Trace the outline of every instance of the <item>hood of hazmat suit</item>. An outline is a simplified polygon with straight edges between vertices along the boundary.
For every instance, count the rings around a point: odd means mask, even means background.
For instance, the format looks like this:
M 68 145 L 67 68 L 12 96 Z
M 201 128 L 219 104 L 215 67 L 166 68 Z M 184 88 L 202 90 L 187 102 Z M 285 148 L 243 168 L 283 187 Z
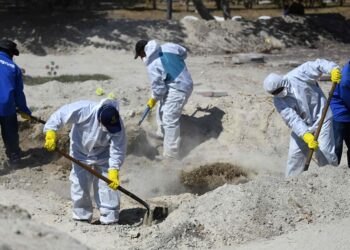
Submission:
M 70 123 L 72 127 L 70 134 L 70 153 L 72 157 L 87 164 L 104 165 L 108 162 L 109 168 L 119 169 L 121 166 L 124 160 L 126 152 L 126 136 L 124 126 L 120 117 L 121 131 L 114 133 L 109 133 L 98 120 L 97 114 L 100 107 L 107 105 L 115 107 L 119 111 L 118 103 L 116 100 L 108 99 L 104 99 L 99 103 L 92 101 L 80 101 L 65 105 L 52 114 L 44 127 L 44 132 L 51 130 L 57 131 L 65 125 Z
M 144 61 L 146 65 L 150 81 L 151 81 L 152 97 L 158 100 L 162 99 L 168 92 L 170 88 L 186 93 L 191 93 L 193 89 L 193 82 L 184 60 L 187 58 L 187 52 L 185 48 L 179 45 L 172 43 L 166 43 L 161 46 L 155 41 L 151 39 L 145 47 L 146 57 Z
M 284 90 L 280 93 L 274 96 L 274 104 L 277 110 L 281 115 L 286 124 L 291 128 L 294 133 L 301 137 L 307 132 L 313 133 L 317 127 L 322 114 L 322 111 L 326 103 L 326 97 L 319 86 L 317 81 L 321 76 L 323 74 L 330 74 L 331 70 L 339 66 L 333 62 L 323 59 L 316 59 L 318 60 L 306 62 L 283 76 L 275 74 L 270 74 L 264 81 L 264 89 L 270 94 L 280 87 L 284 87 Z M 325 121 L 331 119 L 332 114 L 329 108 Z

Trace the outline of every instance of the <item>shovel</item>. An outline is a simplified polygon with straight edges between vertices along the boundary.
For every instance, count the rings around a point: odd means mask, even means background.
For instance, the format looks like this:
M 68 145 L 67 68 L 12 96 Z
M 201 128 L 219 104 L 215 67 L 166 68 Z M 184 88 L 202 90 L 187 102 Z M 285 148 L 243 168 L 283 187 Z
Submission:
M 143 223 L 145 225 L 149 225 L 151 224 L 153 220 L 160 220 L 166 218 L 168 214 L 168 208 L 164 207 L 155 207 L 151 214 L 151 212 L 149 204 L 148 204 L 143 200 L 134 194 L 125 189 L 119 185 L 117 189 L 121 192 L 133 199 L 141 204 L 145 207 L 147 211 L 144 218 Z M 104 181 L 108 184 L 112 183 L 112 181 L 98 172 L 93 169 L 89 166 L 72 157 L 68 154 L 57 148 L 54 150 L 66 158 L 75 163 L 89 172 L 98 178 Z M 31 120 L 44 124 L 46 123 L 45 121 L 39 118 L 32 116 L 31 115 Z
M 143 114 L 138 124 L 140 126 L 150 111 L 150 107 L 148 106 L 147 106 L 143 113 Z
M 147 212 L 144 218 L 143 223 L 145 225 L 150 225 L 151 223 L 155 218 L 155 220 L 164 219 L 167 215 L 169 210 L 165 207 L 155 207 L 151 214 L 151 211 L 150 206 L 143 200 L 134 194 L 125 189 L 119 185 L 117 189 L 128 196 L 141 204 L 146 208 Z M 56 152 L 83 168 L 98 178 L 104 181 L 109 185 L 112 181 L 98 172 L 93 169 L 89 166 L 79 161 L 72 157 L 68 154 L 57 148 L 56 147 Z
M 314 137 L 315 141 L 317 141 L 325 118 L 333 95 L 335 89 L 337 85 L 337 83 L 335 82 L 333 82 L 331 89 L 329 93 L 329 96 L 327 100 L 326 104 L 322 112 L 322 115 L 320 120 L 319 125 L 315 133 Z M 314 151 L 313 149 L 309 149 L 309 150 L 306 162 L 304 166 L 304 171 L 307 171 L 309 167 L 312 157 Z

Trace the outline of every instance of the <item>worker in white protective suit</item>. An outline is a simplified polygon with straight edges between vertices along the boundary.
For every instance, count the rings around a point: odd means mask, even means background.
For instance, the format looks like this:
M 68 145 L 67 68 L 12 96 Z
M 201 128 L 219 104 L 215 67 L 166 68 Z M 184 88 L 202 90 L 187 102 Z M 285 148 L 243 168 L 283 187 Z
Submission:
M 183 108 L 192 92 L 193 88 L 193 81 L 184 61 L 187 56 L 187 52 L 185 48 L 179 45 L 172 43 L 166 43 L 160 46 L 155 40 L 148 41 L 144 40 L 139 40 L 135 47 L 135 60 L 139 55 L 146 65 L 151 84 L 152 96 L 148 101 L 147 105 L 151 110 L 159 100 L 157 119 L 158 128 L 157 136 L 164 139 L 163 143 L 164 147 L 163 158 L 179 158 L 180 133 L 180 119 Z
M 327 100 L 317 82 L 322 74 L 331 74 L 331 81 L 339 83 L 341 78 L 339 66 L 333 62 L 322 59 L 316 59 L 318 60 L 306 62 L 283 76 L 272 73 L 268 75 L 264 81 L 264 89 L 269 93 L 274 95 L 274 105 L 284 121 L 292 130 L 290 141 L 288 159 L 286 172 L 285 176 L 294 176 L 300 174 L 303 170 L 306 160 L 309 148 L 315 150 L 316 161 L 320 167 L 328 164 L 335 166 L 338 164 L 335 152 L 335 146 L 332 123 L 332 113 L 329 108 L 325 119 L 317 142 L 313 134 L 318 127 L 322 112 Z
M 119 185 L 119 170 L 124 160 L 126 152 L 126 138 L 124 126 L 119 114 L 117 101 L 110 99 L 104 99 L 99 103 L 91 101 L 80 101 L 65 105 L 52 114 L 44 127 L 44 131 L 46 134 L 44 147 L 49 151 L 55 150 L 56 146 L 56 132 L 68 123 L 72 125 L 70 136 L 70 155 L 74 158 L 90 166 L 103 175 L 108 177 L 112 182 L 108 185 L 78 165 L 73 162 L 70 176 L 71 186 L 71 197 L 73 201 L 73 220 L 92 222 L 93 210 L 90 194 L 91 184 L 93 188 L 95 201 L 100 212 L 100 224 L 110 224 L 118 222 L 119 216 L 119 193 L 116 191 Z

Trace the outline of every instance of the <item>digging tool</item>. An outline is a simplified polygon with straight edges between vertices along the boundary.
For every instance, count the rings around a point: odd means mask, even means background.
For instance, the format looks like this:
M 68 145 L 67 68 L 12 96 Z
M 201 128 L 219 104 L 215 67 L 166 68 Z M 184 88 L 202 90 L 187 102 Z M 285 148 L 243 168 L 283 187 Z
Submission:
M 316 131 L 314 137 L 316 142 L 318 139 L 319 135 L 321 131 L 322 126 L 327 113 L 334 91 L 338 83 L 334 82 L 333 81 L 331 89 L 329 92 L 329 96 L 327 100 L 326 104 L 322 112 L 322 115 L 320 120 L 319 125 Z M 309 150 L 306 162 L 304 166 L 304 171 L 307 171 L 309 167 L 312 157 L 314 151 L 313 149 L 309 149 Z
M 112 181 L 98 172 L 93 169 L 89 166 L 79 161 L 72 157 L 68 154 L 57 148 L 56 148 L 55 152 L 56 151 L 61 155 L 83 168 L 95 176 L 104 181 L 109 185 Z M 120 186 L 118 186 L 118 190 L 124 193 L 141 204 L 146 208 L 147 212 L 147 214 L 150 214 L 150 206 L 144 201 L 132 193 Z
M 117 189 L 121 192 L 138 202 L 145 207 L 147 211 L 144 218 L 143 223 L 145 225 L 150 225 L 153 220 L 160 220 L 166 218 L 168 214 L 168 208 L 164 207 L 155 207 L 152 213 L 149 204 L 134 194 L 125 189 L 119 185 Z M 59 154 L 83 168 L 98 178 L 104 181 L 109 185 L 112 181 L 98 172 L 93 169 L 89 166 L 72 157 L 71 156 L 60 149 L 56 148 L 55 151 L 59 153 Z M 30 115 L 31 119 L 32 120 L 43 124 L 47 123 L 45 121 L 39 118 Z
M 162 219 L 166 217 L 168 213 L 168 209 L 164 207 L 155 207 L 153 212 L 151 214 L 151 210 L 149 204 L 148 204 L 143 200 L 134 194 L 125 189 L 119 185 L 117 189 L 128 196 L 141 204 L 146 208 L 147 212 L 143 221 L 144 224 L 147 225 L 151 224 L 152 220 L 155 219 Z M 57 148 L 56 147 L 56 152 L 83 168 L 98 178 L 104 181 L 109 185 L 112 181 L 98 172 L 93 169 L 89 166 L 79 161 L 72 157 L 68 154 Z
M 148 106 L 147 106 L 143 113 L 143 114 L 138 124 L 140 126 L 150 111 L 150 107 Z

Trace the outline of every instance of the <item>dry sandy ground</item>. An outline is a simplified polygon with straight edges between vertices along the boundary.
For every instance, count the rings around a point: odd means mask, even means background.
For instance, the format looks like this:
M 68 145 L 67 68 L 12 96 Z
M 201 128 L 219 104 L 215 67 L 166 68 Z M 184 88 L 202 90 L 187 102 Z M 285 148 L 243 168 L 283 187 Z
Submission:
M 0 229 L 0 249 L 202 249 L 347 249 L 350 220 L 349 172 L 345 167 L 345 155 L 339 168 L 316 168 L 313 164 L 310 171 L 295 178 L 285 179 L 283 175 L 288 149 L 289 131 L 275 111 L 270 98 L 263 90 L 262 83 L 265 76 L 270 72 L 284 73 L 303 62 L 321 57 L 336 61 L 341 64 L 345 63 L 349 46 L 335 43 L 328 47 L 313 49 L 302 47 L 285 49 L 265 55 L 265 63 L 232 64 L 232 54 L 190 54 L 187 63 L 195 84 L 194 91 L 183 113 L 182 121 L 182 162 L 154 162 L 154 156 L 162 152 L 161 143 L 148 135 L 155 130 L 154 113 L 140 127 L 136 126 L 150 93 L 145 67 L 140 60 L 133 60 L 132 51 L 109 50 L 90 46 L 78 48 L 70 54 L 49 54 L 45 56 L 23 54 L 15 60 L 30 76 L 47 76 L 45 65 L 52 61 L 59 65 L 58 74 L 86 74 L 101 73 L 111 76 L 112 80 L 63 83 L 52 81 L 36 86 L 25 86 L 27 101 L 34 115 L 47 119 L 52 112 L 65 103 L 86 99 L 98 101 L 106 96 L 96 96 L 95 89 L 102 86 L 106 94 L 113 91 L 121 102 L 121 113 L 126 125 L 128 134 L 128 154 L 121 173 L 122 185 L 154 205 L 164 205 L 170 208 L 171 212 L 167 219 L 151 226 L 137 226 L 144 212 L 139 205 L 123 195 L 120 225 L 106 226 L 92 225 L 75 222 L 71 219 L 71 204 L 69 196 L 69 162 L 42 150 L 43 137 L 41 125 L 21 121 L 21 145 L 28 155 L 19 169 L 0 169 L 0 223 L 7 226 Z M 219 162 L 226 163 L 227 168 L 220 173 L 200 171 L 198 175 L 209 189 L 220 186 L 212 191 L 202 192 L 194 187 L 182 185 L 180 176 L 182 170 L 191 171 L 207 164 L 214 169 L 219 169 Z M 207 97 L 200 95 L 201 91 L 228 92 L 226 97 Z M 326 92 L 330 87 L 330 82 L 324 81 L 319 83 Z M 240 173 L 232 182 L 229 174 Z M 0 156 L 4 158 L 3 147 Z M 223 182 L 236 183 L 222 185 Z M 60 138 L 66 138 L 65 132 Z

